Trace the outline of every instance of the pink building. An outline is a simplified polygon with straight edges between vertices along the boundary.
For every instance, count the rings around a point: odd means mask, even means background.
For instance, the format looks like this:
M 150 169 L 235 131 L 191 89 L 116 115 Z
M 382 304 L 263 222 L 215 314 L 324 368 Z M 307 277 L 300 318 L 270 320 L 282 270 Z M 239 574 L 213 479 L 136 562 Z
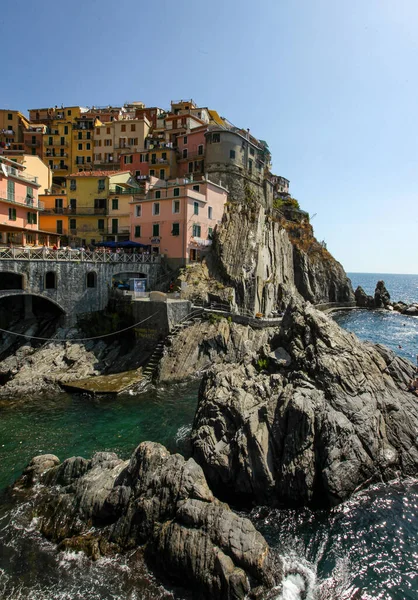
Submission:
M 211 244 L 212 232 L 221 221 L 227 197 L 227 192 L 225 188 L 207 180 L 202 180 L 198 182 L 191 182 L 186 179 L 180 179 L 164 182 L 152 177 L 144 198 L 132 201 L 131 224 L 131 240 L 150 246 L 153 253 L 165 255 L 173 266 L 183 265 L 191 261 L 201 260 Z
M 207 125 L 197 128 L 184 135 L 179 135 L 177 138 L 177 149 L 178 153 L 177 164 L 177 175 L 180 177 L 193 174 L 194 178 L 199 178 L 204 172 L 204 163 L 206 142 L 205 133 L 207 130 Z
M 39 230 L 39 213 L 43 208 L 43 203 L 38 200 L 38 191 L 41 185 L 37 182 L 37 178 L 26 173 L 26 168 L 22 165 L 1 155 L 0 160 L 0 244 L 17 245 L 32 245 L 57 243 L 58 235 L 51 236 L 46 232 Z

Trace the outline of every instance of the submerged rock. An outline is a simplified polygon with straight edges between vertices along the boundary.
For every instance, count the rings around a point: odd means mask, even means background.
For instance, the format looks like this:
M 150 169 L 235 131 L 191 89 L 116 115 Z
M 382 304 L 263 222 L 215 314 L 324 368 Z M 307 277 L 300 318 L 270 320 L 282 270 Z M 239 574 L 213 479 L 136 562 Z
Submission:
M 255 598 L 281 581 L 281 564 L 274 560 L 266 541 L 255 529 L 249 520 L 237 515 L 213 496 L 200 466 L 192 459 L 186 460 L 178 454 L 172 455 L 161 445 L 145 441 L 136 448 L 129 461 L 122 461 L 115 454 L 104 452 L 96 454 L 90 461 L 76 456 L 59 464 L 57 457 L 50 455 L 35 457 L 12 489 L 16 495 L 27 494 L 34 490 L 30 509 L 37 518 L 37 526 L 45 536 L 59 544 L 59 548 L 85 552 L 94 559 L 142 547 L 147 562 L 170 580 L 197 591 L 199 598 L 226 599 Z
M 192 435 L 194 457 L 201 465 L 212 488 L 220 497 L 241 505 L 262 504 L 295 506 L 305 505 L 328 507 L 344 501 L 360 486 L 376 480 L 387 480 L 397 476 L 415 476 L 418 471 L 418 406 L 416 396 L 406 391 L 408 382 L 414 373 L 414 366 L 384 347 L 361 342 L 311 305 L 293 301 L 285 312 L 280 333 L 274 341 L 275 347 L 285 351 L 291 359 L 283 362 L 261 360 L 225 366 L 214 366 L 203 379 Z

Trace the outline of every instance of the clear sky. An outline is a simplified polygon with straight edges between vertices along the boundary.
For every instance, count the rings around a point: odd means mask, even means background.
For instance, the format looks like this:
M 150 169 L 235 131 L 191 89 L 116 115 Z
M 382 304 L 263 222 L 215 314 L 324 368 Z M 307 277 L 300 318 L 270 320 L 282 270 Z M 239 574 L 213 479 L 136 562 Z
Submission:
M 60 105 L 106 105 L 138 100 L 167 109 L 171 99 L 192 98 L 200 105 L 215 109 L 223 116 L 268 142 L 273 155 L 273 171 L 290 179 L 292 194 L 312 216 L 317 239 L 321 240 L 349 272 L 417 273 L 418 205 L 418 4 L 417 0 L 213 0 L 203 3 L 187 0 L 148 2 L 141 0 L 86 0 L 82 3 L 51 0 L 22 0 L 2 4 L 0 27 L 3 52 L 0 108 L 22 109 Z

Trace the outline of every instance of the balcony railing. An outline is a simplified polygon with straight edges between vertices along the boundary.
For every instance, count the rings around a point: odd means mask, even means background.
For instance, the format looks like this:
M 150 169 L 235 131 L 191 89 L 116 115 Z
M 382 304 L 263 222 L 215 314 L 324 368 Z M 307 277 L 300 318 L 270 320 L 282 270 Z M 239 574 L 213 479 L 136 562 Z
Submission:
M 68 142 L 60 143 L 62 142 L 53 141 L 52 143 L 46 142 L 44 144 L 45 147 L 49 147 L 51 146 L 58 147 L 63 146 L 67 147 L 69 146 Z
M 37 177 L 9 165 L 4 165 L 4 163 L 3 162 L 3 167 L 5 168 L 7 172 L 10 176 L 18 178 L 26 182 L 29 182 L 38 184 L 38 179 Z
M 115 230 L 113 230 L 111 226 L 108 228 L 107 235 L 117 235 L 130 233 L 130 226 L 120 226 Z
M 106 215 L 107 213 L 107 209 L 105 208 L 88 207 L 78 206 L 80 207 L 71 208 L 73 207 L 68 207 L 68 214 L 79 215 Z
M 34 209 L 43 210 L 44 208 L 44 203 L 32 197 L 26 196 L 13 195 L 8 197 L 0 197 L 0 201 L 3 201 L 9 203 L 15 204 L 17 205 Z
M 52 165 L 52 167 L 49 167 L 53 170 L 63 170 L 67 171 L 69 167 L 67 166 L 69 165 Z
M 166 159 L 158 158 L 154 160 L 151 159 L 149 162 L 151 165 L 168 165 L 169 163 L 170 162 Z
M 109 188 L 109 192 L 110 194 L 121 195 L 137 195 L 143 193 L 143 189 L 142 191 L 141 188 L 127 187 L 119 187 L 115 185 L 110 185 Z
M 145 254 L 126 254 L 122 252 L 118 253 L 109 253 L 102 249 L 93 251 L 85 250 L 62 249 L 54 250 L 44 247 L 42 248 L 4 248 L 0 249 L 0 260 L 46 261 L 71 261 L 82 262 L 105 263 L 120 263 L 124 264 L 133 263 L 140 263 L 159 264 L 162 258 L 159 255 Z M 57 235 L 57 232 L 51 232 L 51 235 Z
M 24 140 L 24 144 L 27 146 L 35 147 L 39 147 L 41 144 L 40 145 L 40 140 L 32 141 Z
M 180 150 L 181 155 L 176 159 L 179 161 L 190 161 L 198 158 L 200 159 L 204 159 L 204 153 L 199 153 L 198 151 L 194 152 L 188 152 L 187 156 L 185 157 L 184 158 L 182 154 Z

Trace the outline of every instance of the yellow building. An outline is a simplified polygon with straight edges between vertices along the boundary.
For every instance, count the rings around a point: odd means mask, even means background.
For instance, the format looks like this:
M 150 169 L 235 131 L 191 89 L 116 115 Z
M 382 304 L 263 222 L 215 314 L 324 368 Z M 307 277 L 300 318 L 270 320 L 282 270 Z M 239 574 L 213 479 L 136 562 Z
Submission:
M 67 179 L 68 215 L 68 236 L 81 239 L 80 243 L 84 246 L 111 239 L 117 241 L 129 239 L 129 203 L 136 191 L 140 192 L 140 188 L 129 171 L 87 171 L 73 172 Z
M 113 169 L 115 164 L 119 168 L 121 155 L 130 154 L 138 151 L 144 149 L 145 140 L 148 135 L 151 128 L 151 123 L 145 115 L 138 119 L 130 118 L 122 118 L 121 120 L 104 123 L 97 122 L 94 131 L 94 151 L 93 160 L 95 168 Z
M 93 167 L 94 142 L 93 137 L 95 125 L 100 126 L 101 122 L 95 117 L 86 113 L 76 118 L 73 124 L 72 139 L 72 155 L 71 172 L 87 170 L 91 170 Z
M 43 136 L 43 161 L 52 169 L 54 183 L 61 185 L 65 179 L 73 170 L 73 157 L 72 153 L 73 145 L 73 125 L 76 121 L 87 109 L 78 106 L 31 109 L 29 109 L 30 121 L 47 125 L 47 129 Z
M 35 155 L 22 154 L 13 156 L 13 160 L 25 166 L 30 173 L 37 178 L 37 182 L 40 184 L 39 194 L 44 194 L 49 192 L 52 187 L 52 170 L 42 161 L 40 157 Z
M 29 125 L 28 119 L 19 111 L 4 109 L 0 109 L 0 149 L 2 148 L 9 156 L 16 153 L 22 153 L 24 150 L 24 132 L 28 129 Z

